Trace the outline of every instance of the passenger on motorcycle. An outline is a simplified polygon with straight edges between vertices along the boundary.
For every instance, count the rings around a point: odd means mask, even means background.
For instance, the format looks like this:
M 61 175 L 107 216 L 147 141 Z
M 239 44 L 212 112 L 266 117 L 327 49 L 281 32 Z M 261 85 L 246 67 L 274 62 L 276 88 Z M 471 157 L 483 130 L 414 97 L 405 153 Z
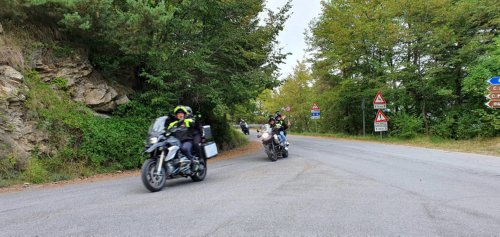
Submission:
M 284 121 L 284 117 L 278 112 L 276 114 L 275 120 L 276 118 L 276 124 L 279 124 L 280 126 L 280 133 L 279 131 L 280 140 L 282 140 L 285 144 L 287 143 L 286 138 L 286 129 L 288 129 L 288 124 Z
M 202 128 L 198 120 L 198 122 L 190 125 L 193 126 L 193 144 L 194 152 L 199 156 L 197 157 L 202 158 L 204 154 L 200 146 L 202 132 Z M 192 110 L 191 107 L 187 106 L 182 106 L 186 108 L 187 113 L 186 118 L 195 120 L 194 119 L 194 115 Z
M 276 119 L 272 117 L 270 119 L 269 117 L 268 123 L 273 130 L 276 129 L 278 129 L 279 130 L 278 137 L 280 144 L 282 144 L 283 145 L 286 140 L 285 141 L 284 136 L 281 136 L 281 125 L 277 123 Z
M 180 140 L 182 144 L 181 149 L 184 155 L 192 161 L 193 157 L 192 155 L 193 143 L 194 136 L 196 132 L 196 124 L 195 120 L 191 118 L 187 118 L 188 113 L 189 115 L 188 109 L 184 106 L 177 106 L 174 110 L 176 121 L 171 122 L 167 128 L 170 129 L 175 127 L 180 128 L 174 134 L 176 138 Z

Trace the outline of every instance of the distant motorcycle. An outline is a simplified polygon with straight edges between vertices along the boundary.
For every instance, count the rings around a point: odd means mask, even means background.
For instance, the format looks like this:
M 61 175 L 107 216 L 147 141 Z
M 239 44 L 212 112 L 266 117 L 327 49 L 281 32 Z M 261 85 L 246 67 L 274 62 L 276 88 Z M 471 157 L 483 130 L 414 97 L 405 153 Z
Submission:
M 167 179 L 172 179 L 178 177 L 190 177 L 193 181 L 198 182 L 205 179 L 207 171 L 207 159 L 217 155 L 217 148 L 214 142 L 207 143 L 205 138 L 207 134 L 211 137 L 210 127 L 205 125 L 200 145 L 203 149 L 202 154 L 193 154 L 193 162 L 181 151 L 181 141 L 175 138 L 174 134 L 178 128 L 174 128 L 169 130 L 166 129 L 167 115 L 156 119 L 151 126 L 148 135 L 146 142 L 145 152 L 149 156 L 142 165 L 141 174 L 141 179 L 146 188 L 152 192 L 160 191 L 164 186 Z
M 258 134 L 257 137 L 260 138 L 265 149 L 265 152 L 270 160 L 274 162 L 280 158 L 287 158 L 288 156 L 288 149 L 287 145 L 279 143 L 279 137 L 278 139 L 279 129 L 277 128 L 271 128 L 267 123 L 262 129 L 262 131 L 258 130 L 257 132 L 262 132 L 262 134 Z
M 240 125 L 242 132 L 246 135 L 250 135 L 249 128 L 248 124 L 246 123 L 242 123 L 244 124 L 240 124 Z

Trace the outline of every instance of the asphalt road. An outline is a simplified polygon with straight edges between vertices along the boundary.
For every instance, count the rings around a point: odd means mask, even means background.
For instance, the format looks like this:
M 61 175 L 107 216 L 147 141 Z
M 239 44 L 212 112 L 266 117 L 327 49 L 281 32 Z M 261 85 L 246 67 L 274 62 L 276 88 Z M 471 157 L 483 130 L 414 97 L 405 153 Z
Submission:
M 59 188 L 0 194 L 0 236 L 61 236 L 115 236 L 119 235 L 140 236 L 316 236 L 348 235 L 353 236 L 379 235 L 432 236 L 500 236 L 500 157 L 478 155 L 360 142 L 298 137 L 290 137 L 291 146 L 289 158 L 270 163 L 263 151 L 236 159 L 217 162 L 210 166 L 206 181 L 194 183 L 187 179 L 169 180 L 163 192 L 151 193 L 144 188 L 138 176 L 94 183 L 72 185 Z

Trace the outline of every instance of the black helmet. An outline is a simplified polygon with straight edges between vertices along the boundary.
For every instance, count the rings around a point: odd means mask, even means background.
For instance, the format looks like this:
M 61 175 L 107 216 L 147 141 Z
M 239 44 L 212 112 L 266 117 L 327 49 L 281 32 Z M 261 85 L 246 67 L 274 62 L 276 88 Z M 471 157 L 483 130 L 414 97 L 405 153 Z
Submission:
M 268 121 L 269 122 L 273 121 L 276 122 L 275 118 L 271 117 L 270 117 Z
M 277 111 L 275 117 L 275 119 L 277 119 L 281 117 L 281 115 L 279 111 Z

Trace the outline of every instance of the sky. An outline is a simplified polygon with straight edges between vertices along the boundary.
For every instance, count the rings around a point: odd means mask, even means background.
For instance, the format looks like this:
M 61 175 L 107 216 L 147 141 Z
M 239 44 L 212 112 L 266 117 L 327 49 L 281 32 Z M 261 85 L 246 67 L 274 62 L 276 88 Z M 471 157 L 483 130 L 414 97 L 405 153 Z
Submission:
M 284 64 L 280 66 L 281 79 L 294 72 L 293 68 L 297 65 L 297 61 L 301 61 L 304 57 L 306 52 L 307 46 L 304 33 L 308 28 L 309 24 L 312 20 L 320 15 L 321 11 L 321 7 L 320 0 L 292 0 L 291 16 L 287 21 L 283 30 L 278 37 L 279 46 L 283 48 L 283 53 L 292 53 L 286 59 Z M 288 0 L 266 0 L 266 7 L 274 11 L 285 4 Z

